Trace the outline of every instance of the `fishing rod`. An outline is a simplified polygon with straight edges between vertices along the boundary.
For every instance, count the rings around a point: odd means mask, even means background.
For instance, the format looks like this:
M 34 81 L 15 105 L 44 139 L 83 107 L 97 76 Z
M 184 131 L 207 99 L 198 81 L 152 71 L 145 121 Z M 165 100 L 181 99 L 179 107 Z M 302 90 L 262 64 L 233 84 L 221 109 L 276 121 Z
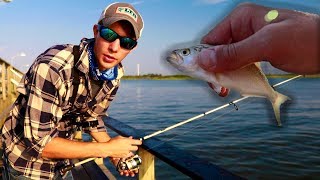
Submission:
M 89 158 L 87 159 L 86 159 L 77 163 L 70 165 L 68 165 L 64 167 L 61 169 L 60 168 L 60 173 L 64 174 L 73 168 L 81 165 L 88 162 L 97 159 L 95 158 Z
M 186 120 L 185 120 L 181 122 L 168 127 L 162 130 L 160 130 L 144 137 L 142 138 L 141 139 L 141 140 L 145 140 L 160 134 L 175 128 L 190 122 L 200 118 L 217 111 L 222 109 L 231 105 L 234 105 L 237 110 L 238 110 L 236 103 L 237 103 L 250 97 L 248 96 L 235 100 L 223 105 L 216 108 L 203 113 Z M 272 86 L 273 88 L 285 83 L 286 83 L 302 76 L 303 75 L 300 75 L 293 77 L 284 81 L 278 83 Z
M 238 109 L 237 105 L 235 104 L 246 99 L 250 97 L 248 96 L 246 96 L 230 102 L 230 103 L 225 104 L 216 108 L 203 113 L 188 119 L 178 123 L 170 126 L 166 128 L 155 132 L 149 135 L 143 136 L 145 137 L 140 138 L 140 140 L 146 140 L 150 138 L 163 133 L 170 130 L 185 124 L 198 119 L 205 116 L 229 106 L 233 104 L 237 111 Z M 66 172 L 74 167 L 79 166 L 83 164 L 96 159 L 97 158 L 89 158 L 75 164 L 67 166 L 64 168 L 62 169 L 69 169 L 64 172 Z M 272 87 L 274 88 L 281 85 L 298 78 L 302 77 L 304 75 L 298 75 L 280 82 L 271 86 Z M 118 163 L 117 168 L 119 164 L 120 163 Z M 141 160 L 140 163 L 141 165 Z
M 137 155 L 133 155 L 135 156 L 128 158 L 124 160 L 119 160 L 118 164 L 117 165 L 117 169 L 118 171 L 125 170 L 133 170 L 138 169 L 138 166 L 142 163 L 142 159 Z M 60 173 L 64 174 L 73 168 L 81 165 L 96 159 L 98 158 L 88 158 L 82 161 L 78 161 L 80 162 L 70 165 L 68 165 L 64 167 L 59 170 Z

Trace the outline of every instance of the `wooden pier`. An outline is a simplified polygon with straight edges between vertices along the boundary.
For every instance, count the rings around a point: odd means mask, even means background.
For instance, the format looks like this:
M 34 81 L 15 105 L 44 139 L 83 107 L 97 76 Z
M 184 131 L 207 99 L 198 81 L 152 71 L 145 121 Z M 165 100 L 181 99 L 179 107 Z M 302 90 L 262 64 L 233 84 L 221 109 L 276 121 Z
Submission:
M 0 57 L 0 76 L 1 74 L 0 83 L 0 127 L 2 127 L 4 119 L 5 119 L 13 102 L 14 102 L 17 95 L 16 87 L 17 87 L 19 82 L 23 75 L 24 74 L 17 69 L 13 67 L 8 63 L 2 59 Z
M 224 179 L 222 180 L 244 179 L 203 159 L 201 159 L 187 152 L 160 140 L 156 138 L 151 138 L 144 141 L 140 147 L 138 153 L 142 159 L 142 163 L 140 166 L 138 178 L 140 180 L 152 180 L 156 179 L 155 175 L 156 171 L 155 166 L 155 159 L 163 161 L 192 179 Z M 0 127 L 2 127 L 4 121 L 9 111 L 10 107 L 18 95 L 16 89 L 23 73 L 18 70 L 2 59 L 0 57 L 0 72 L 1 76 L 0 83 Z M 116 179 L 104 165 L 103 160 L 101 158 L 86 163 L 72 169 L 72 173 L 75 180 L 85 180 Z M 117 120 L 107 116 L 106 115 L 103 119 L 106 126 L 120 135 L 125 136 L 132 136 L 135 138 L 141 138 L 145 136 L 143 130 L 135 129 Z M 0 169 L 2 173 L 2 158 L 0 161 Z

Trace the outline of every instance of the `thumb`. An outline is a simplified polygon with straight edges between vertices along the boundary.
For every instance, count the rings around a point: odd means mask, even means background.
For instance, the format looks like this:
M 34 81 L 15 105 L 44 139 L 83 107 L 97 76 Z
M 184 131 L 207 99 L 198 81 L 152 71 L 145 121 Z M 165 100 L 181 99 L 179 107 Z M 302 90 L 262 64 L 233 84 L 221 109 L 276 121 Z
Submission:
M 240 68 L 251 63 L 263 60 L 264 56 L 264 47 L 263 47 L 265 43 L 260 43 L 253 36 L 238 42 L 224 45 L 213 46 L 207 49 L 202 50 L 197 57 L 197 61 L 200 67 L 207 71 L 219 73 L 220 72 L 235 70 Z

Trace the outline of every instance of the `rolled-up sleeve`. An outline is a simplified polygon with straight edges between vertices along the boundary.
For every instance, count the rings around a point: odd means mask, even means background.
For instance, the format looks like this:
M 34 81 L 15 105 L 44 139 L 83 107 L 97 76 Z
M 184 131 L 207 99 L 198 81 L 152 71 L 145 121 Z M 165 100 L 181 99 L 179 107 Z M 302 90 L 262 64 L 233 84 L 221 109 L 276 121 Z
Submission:
M 97 117 L 98 123 L 98 124 L 97 128 L 96 128 L 98 132 L 102 132 L 107 130 L 106 129 L 103 121 L 101 116 L 99 116 Z
M 95 132 L 106 132 L 106 129 L 103 121 L 101 116 L 99 116 L 96 118 L 91 117 L 86 119 L 86 121 L 92 122 L 93 121 L 97 122 L 97 125 L 95 126 L 93 126 L 86 128 L 83 129 L 85 133 L 89 133 L 88 134 L 92 132 L 94 133 Z

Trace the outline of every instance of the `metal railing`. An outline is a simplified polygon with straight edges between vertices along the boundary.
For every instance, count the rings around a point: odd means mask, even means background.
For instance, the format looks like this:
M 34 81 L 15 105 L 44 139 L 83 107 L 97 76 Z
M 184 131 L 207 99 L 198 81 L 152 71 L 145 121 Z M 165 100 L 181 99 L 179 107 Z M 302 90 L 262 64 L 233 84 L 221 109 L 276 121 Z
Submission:
M 245 179 L 230 172 L 226 170 L 203 159 L 197 157 L 183 150 L 171 145 L 171 144 L 153 137 L 144 141 L 138 151 L 139 156 L 142 158 L 142 163 L 139 170 L 139 180 L 155 180 L 155 157 L 160 160 L 164 162 L 188 176 L 193 179 L 219 179 L 228 180 L 241 179 Z M 145 136 L 144 132 L 140 130 L 134 128 L 117 120 L 107 116 L 106 115 L 103 119 L 106 126 L 120 135 L 125 136 L 132 136 L 137 139 Z

